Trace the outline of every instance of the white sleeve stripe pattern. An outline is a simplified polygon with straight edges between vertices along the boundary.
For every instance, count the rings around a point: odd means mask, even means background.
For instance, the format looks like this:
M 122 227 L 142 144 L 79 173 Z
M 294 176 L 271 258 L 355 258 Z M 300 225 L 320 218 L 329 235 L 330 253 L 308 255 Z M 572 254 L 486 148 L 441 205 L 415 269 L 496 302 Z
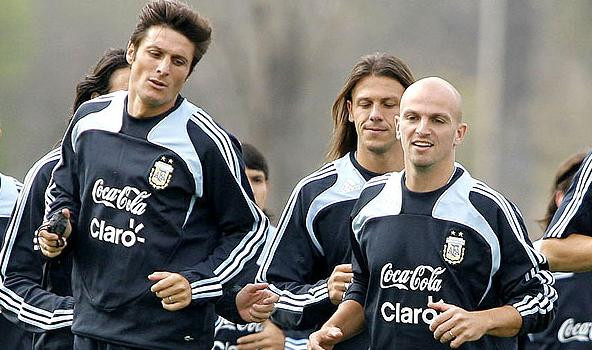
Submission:
M 227 135 L 212 119 L 202 111 L 198 110 L 197 112 L 201 118 L 193 114 L 192 120 L 198 124 L 205 133 L 216 143 L 228 165 L 230 170 L 234 177 L 240 178 L 240 168 L 238 159 L 234 153 L 234 150 L 231 142 Z
M 573 195 L 571 199 L 558 219 L 547 231 L 546 237 L 552 237 L 557 238 L 562 237 L 567 226 L 579 209 L 588 190 L 592 181 L 592 154 L 589 154 L 581 168 L 581 174 L 577 182 Z
M 25 303 L 24 299 L 13 291 L 4 286 L 3 282 L 6 274 L 7 267 L 16 237 L 27 199 L 29 195 L 33 181 L 42 167 L 46 164 L 59 159 L 60 155 L 59 148 L 49 153 L 35 164 L 28 173 L 25 179 L 25 183 L 17 201 L 14 212 L 7 229 L 5 238 L 0 253 L 0 262 L 1 266 L 0 275 L 0 305 L 7 311 L 13 312 L 22 321 L 45 330 L 51 330 L 71 326 L 73 317 L 73 309 L 58 309 L 51 312 L 35 306 Z
M 307 348 L 308 343 L 308 339 L 296 339 L 288 337 L 285 337 L 285 350 L 306 350 Z
M 211 138 L 218 148 L 226 162 L 249 207 L 254 218 L 253 225 L 250 230 L 224 261 L 219 266 L 214 269 L 214 273 L 215 277 L 196 281 L 191 283 L 193 299 L 205 298 L 222 295 L 222 285 L 240 272 L 246 263 L 252 259 L 256 253 L 259 246 L 264 243 L 265 235 L 268 229 L 269 224 L 268 220 L 258 207 L 252 202 L 242 186 L 240 167 L 237 154 L 235 152 L 230 139 L 227 134 L 216 125 L 210 117 L 198 112 L 199 116 L 193 115 L 190 119 Z
M 276 304 L 276 308 L 302 313 L 305 306 L 320 302 L 330 297 L 326 282 L 320 285 L 309 289 L 306 294 L 295 294 L 287 290 L 278 289 L 275 285 L 270 285 L 269 289 L 280 296 L 279 300 Z
M 502 210 L 513 232 L 517 239 L 521 244 L 531 261 L 532 265 L 536 267 L 540 263 L 546 262 L 546 258 L 525 242 L 525 234 L 519 222 L 513 206 L 500 194 L 481 182 L 477 182 L 473 190 L 477 193 L 479 193 L 493 200 Z
M 276 232 L 272 238 L 272 242 L 267 255 L 264 259 L 260 269 L 257 273 L 256 280 L 260 282 L 267 280 L 267 271 L 273 259 L 276 250 L 280 243 L 286 229 L 286 227 L 291 217 L 299 194 L 302 188 L 307 184 L 311 182 L 335 175 L 337 174 L 335 167 L 333 163 L 328 163 L 315 172 L 301 180 L 294 189 L 291 194 L 279 220 Z
M 493 200 L 502 210 L 511 227 L 514 234 L 525 250 L 533 266 L 524 277 L 526 282 L 535 276 L 542 283 L 544 294 L 538 293 L 536 297 L 528 295 L 524 297 L 522 301 L 512 304 L 522 316 L 538 313 L 545 314 L 553 309 L 553 303 L 557 298 L 557 294 L 554 288 L 550 287 L 554 281 L 551 273 L 545 270 L 539 270 L 539 264 L 545 262 L 546 258 L 525 242 L 525 234 L 518 220 L 516 208 L 500 194 L 481 182 L 477 182 L 473 190 L 478 193 L 488 197 Z

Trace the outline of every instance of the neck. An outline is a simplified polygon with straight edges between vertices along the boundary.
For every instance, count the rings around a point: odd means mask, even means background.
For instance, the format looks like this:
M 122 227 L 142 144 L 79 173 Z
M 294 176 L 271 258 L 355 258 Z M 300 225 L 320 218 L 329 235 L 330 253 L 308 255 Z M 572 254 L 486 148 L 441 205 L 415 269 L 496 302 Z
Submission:
M 170 102 L 160 105 L 155 106 L 147 104 L 136 94 L 130 91 L 128 95 L 127 108 L 128 114 L 133 117 L 140 119 L 151 118 L 160 115 L 164 113 L 173 107 L 176 101 L 176 98 Z
M 405 184 L 410 191 L 417 192 L 430 192 L 438 189 L 446 185 L 455 171 L 454 162 L 447 162 L 441 165 L 434 165 L 427 167 L 417 167 L 406 163 L 405 172 Z
M 358 149 L 356 153 L 356 159 L 359 164 L 367 170 L 375 173 L 382 174 L 390 172 L 399 171 L 404 168 L 403 156 L 401 147 L 399 145 L 395 145 L 392 150 L 385 153 L 379 154 L 370 151 L 366 149 Z

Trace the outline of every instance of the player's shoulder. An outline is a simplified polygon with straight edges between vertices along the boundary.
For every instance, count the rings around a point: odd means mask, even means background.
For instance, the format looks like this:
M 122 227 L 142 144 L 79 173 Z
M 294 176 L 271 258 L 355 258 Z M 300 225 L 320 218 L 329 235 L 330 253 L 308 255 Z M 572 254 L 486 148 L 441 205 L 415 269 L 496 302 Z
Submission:
M 13 207 L 18 197 L 18 195 L 22 188 L 22 183 L 16 179 L 10 176 L 6 175 L 0 173 L 0 217 L 6 217 L 10 216 Z
M 352 211 L 352 217 L 359 221 L 361 216 L 365 222 L 370 217 L 397 215 L 401 212 L 402 195 L 401 190 L 401 184 L 403 172 L 391 172 L 371 179 L 365 185 Z
M 193 104 L 186 99 L 181 108 L 180 113 L 188 115 L 187 124 L 187 130 L 191 139 L 195 142 L 203 146 L 207 145 L 211 149 L 217 149 L 227 153 L 232 152 L 237 149 L 242 149 L 237 137 L 230 132 L 213 118 L 206 110 L 199 106 Z
M 60 148 L 59 147 L 50 151 L 34 163 L 28 171 L 25 177 L 25 183 L 28 187 L 31 184 L 38 182 L 48 183 L 52 172 L 55 167 L 60 160 L 61 156 Z
M 118 91 L 99 96 L 83 103 L 75 112 L 73 118 L 72 123 L 76 124 L 81 120 L 86 117 L 99 112 L 114 104 L 120 104 L 123 108 L 123 103 L 127 95 L 127 91 Z

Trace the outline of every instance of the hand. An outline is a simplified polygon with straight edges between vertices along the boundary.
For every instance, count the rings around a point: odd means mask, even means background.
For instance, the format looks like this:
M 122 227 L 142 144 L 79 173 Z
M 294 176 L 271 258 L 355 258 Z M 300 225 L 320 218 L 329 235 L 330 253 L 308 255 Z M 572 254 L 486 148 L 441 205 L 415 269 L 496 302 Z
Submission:
M 309 336 L 308 350 L 332 350 L 337 343 L 342 339 L 343 335 L 342 331 L 336 327 L 324 327 L 319 330 L 313 333 Z
M 255 284 L 248 284 L 240 290 L 235 299 L 238 312 L 242 319 L 247 322 L 255 322 L 259 323 L 268 319 L 273 311 L 275 303 L 279 298 L 279 296 L 266 289 L 268 285 L 267 283 L 257 283 Z
M 479 312 L 470 312 L 453 305 L 440 302 L 436 303 L 428 303 L 428 307 L 442 313 L 434 318 L 428 329 L 434 333 L 434 338 L 442 343 L 450 342 L 450 347 L 454 349 L 459 347 L 466 342 L 478 340 L 486 334 L 488 327 L 488 317 L 482 317 L 483 314 Z
M 353 278 L 352 265 L 350 264 L 342 264 L 336 266 L 333 271 L 327 282 L 329 292 L 329 296 L 331 301 L 333 305 L 339 305 L 343 299 L 344 294 L 351 283 Z
M 64 208 L 61 211 L 64 216 L 68 219 L 67 223 L 66 228 L 63 235 L 59 235 L 54 232 L 48 231 L 49 227 L 49 223 L 46 219 L 37 232 L 37 240 L 40 248 L 43 255 L 49 258 L 53 258 L 60 255 L 67 244 L 67 239 L 70 235 L 72 231 L 72 227 L 70 221 L 71 215 L 69 209 Z
M 191 287 L 187 279 L 178 273 L 164 272 L 155 272 L 148 276 L 149 281 L 159 281 L 153 285 L 150 290 L 155 293 L 157 297 L 162 299 L 161 302 L 163 309 L 170 311 L 176 311 L 187 307 L 191 302 L 191 295 L 192 297 Z
M 263 330 L 260 332 L 241 337 L 237 341 L 236 349 L 239 350 L 283 350 L 285 346 L 285 336 L 282 330 L 270 321 L 268 320 L 263 323 Z

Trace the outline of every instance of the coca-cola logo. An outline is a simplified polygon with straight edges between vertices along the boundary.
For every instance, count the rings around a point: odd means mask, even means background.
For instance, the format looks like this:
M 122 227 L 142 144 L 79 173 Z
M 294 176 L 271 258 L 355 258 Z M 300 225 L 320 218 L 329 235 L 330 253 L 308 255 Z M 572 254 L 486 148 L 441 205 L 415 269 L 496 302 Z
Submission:
M 563 322 L 559 329 L 558 334 L 558 340 L 562 343 L 566 343 L 574 341 L 584 342 L 588 342 L 592 341 L 592 322 L 585 322 L 577 323 L 573 318 L 569 318 Z
M 141 215 L 145 212 L 147 204 L 143 201 L 152 195 L 146 191 L 141 191 L 133 186 L 126 186 L 121 189 L 114 187 L 103 186 L 104 180 L 100 178 L 95 181 L 92 192 L 92 197 L 95 203 L 104 205 L 108 207 L 126 211 L 136 215 Z
M 426 265 L 421 265 L 412 270 L 393 269 L 392 263 L 386 263 L 381 270 L 381 287 L 385 289 L 394 287 L 402 290 L 425 291 L 436 292 L 440 290 L 442 285 L 442 281 L 439 277 L 447 269 L 440 267 L 434 267 Z

